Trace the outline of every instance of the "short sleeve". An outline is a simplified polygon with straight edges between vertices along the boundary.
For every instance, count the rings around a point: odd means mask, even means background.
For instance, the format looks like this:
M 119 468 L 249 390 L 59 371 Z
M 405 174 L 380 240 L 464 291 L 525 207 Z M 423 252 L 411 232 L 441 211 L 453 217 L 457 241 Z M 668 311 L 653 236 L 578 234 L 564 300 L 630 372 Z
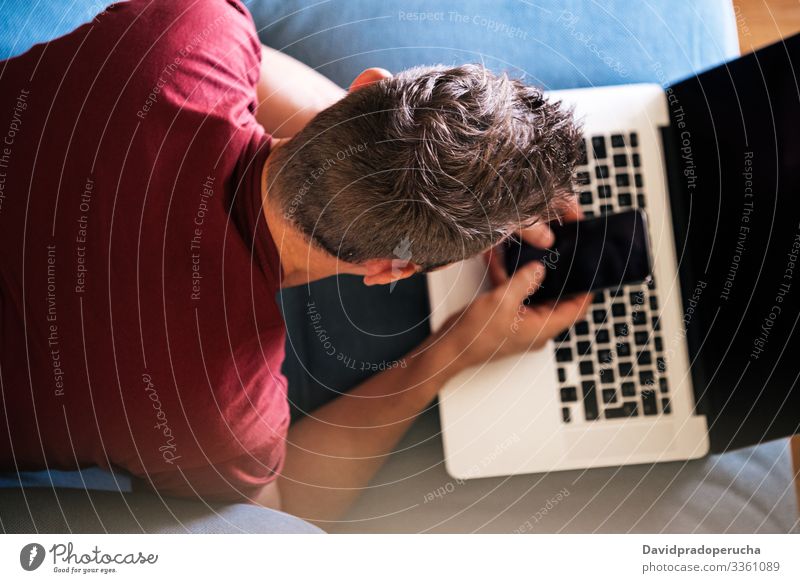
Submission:
M 274 481 L 282 470 L 285 457 L 285 441 L 271 441 L 232 459 L 218 462 L 210 461 L 194 467 L 179 466 L 173 471 L 153 473 L 139 479 L 150 488 L 157 490 L 160 494 L 186 498 L 200 498 L 207 500 L 230 502 L 251 502 L 266 485 Z M 285 435 L 285 428 L 281 433 Z

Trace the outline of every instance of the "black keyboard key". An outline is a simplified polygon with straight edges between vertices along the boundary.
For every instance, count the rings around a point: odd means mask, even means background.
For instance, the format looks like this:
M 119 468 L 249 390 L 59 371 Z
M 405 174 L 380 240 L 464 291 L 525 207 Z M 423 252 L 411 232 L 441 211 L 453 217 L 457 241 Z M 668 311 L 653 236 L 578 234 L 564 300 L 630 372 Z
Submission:
M 626 173 L 622 173 L 615 176 L 616 185 L 620 187 L 624 187 L 629 186 L 630 182 L 630 175 Z
M 621 342 L 617 344 L 617 352 L 618 356 L 622 357 L 626 357 L 631 355 L 631 349 L 628 343 Z
M 615 298 L 622 296 L 624 292 L 623 288 L 613 288 L 615 289 L 610 289 L 608 292 L 610 296 L 610 297 Z
M 662 377 L 659 381 L 660 392 L 664 393 L 668 393 L 669 392 L 669 388 L 667 379 Z
M 624 397 L 632 397 L 636 396 L 636 385 L 632 382 L 623 382 L 621 385 L 621 392 Z
M 566 329 L 557 335 L 554 339 L 555 342 L 559 343 L 567 341 L 571 338 L 570 337 L 569 329 Z
M 656 336 L 654 340 L 655 349 L 658 353 L 663 351 L 663 341 L 661 337 L 660 336 Z
M 608 330 L 604 329 L 601 329 L 596 332 L 595 339 L 596 343 L 601 344 L 606 344 L 610 342 L 610 336 Z
M 627 156 L 624 154 L 615 154 L 613 157 L 613 163 L 615 167 L 627 167 Z
M 585 416 L 587 420 L 596 420 L 598 417 L 598 407 L 595 383 L 592 381 L 587 381 L 582 383 L 582 391 L 584 410 Z
M 557 348 L 555 354 L 557 362 L 568 362 L 573 360 L 572 349 L 567 347 Z
M 591 351 L 591 343 L 588 341 L 579 341 L 577 344 L 577 354 L 583 356 L 589 354 Z
M 614 303 L 612 306 L 612 312 L 613 316 L 620 317 L 625 316 L 627 312 L 626 305 L 623 303 Z
M 609 167 L 606 165 L 599 165 L 595 167 L 595 174 L 598 179 L 607 179 L 610 174 Z
M 653 385 L 655 381 L 654 378 L 653 372 L 649 370 L 641 370 L 639 374 L 640 385 L 644 386 L 648 386 Z
M 630 193 L 624 192 L 618 195 L 618 204 L 622 207 L 630 207 L 632 204 L 632 199 Z
M 589 185 L 591 182 L 591 178 L 589 172 L 583 171 L 576 173 L 575 181 L 580 185 Z
M 647 344 L 649 340 L 649 333 L 646 331 L 638 331 L 634 333 L 634 341 L 637 346 L 642 346 Z
M 580 361 L 579 368 L 581 375 L 586 376 L 590 376 L 594 374 L 594 369 L 592 361 Z
M 612 404 L 617 402 L 617 397 L 616 390 L 612 388 L 608 389 L 602 389 L 602 397 L 604 404 Z
M 663 373 L 666 372 L 666 366 L 665 359 L 662 357 L 657 357 L 656 359 L 656 363 L 657 369 L 659 373 Z
M 562 402 L 577 402 L 577 392 L 576 387 L 565 387 L 560 390 L 560 397 Z
M 611 187 L 608 185 L 599 185 L 597 189 L 597 194 L 600 199 L 606 199 L 610 198 L 612 194 Z
M 568 423 L 571 421 L 571 416 L 569 407 L 563 407 L 562 410 L 562 418 L 563 422 Z
M 602 368 L 599 372 L 600 379 L 602 383 L 614 383 L 614 372 L 612 368 Z
M 558 377 L 559 382 L 562 383 L 566 382 L 566 372 L 564 368 L 559 367 L 557 371 Z
M 607 205 L 601 205 L 599 209 L 599 211 L 601 215 L 612 214 L 614 211 L 613 205 L 605 204 Z
M 612 146 L 617 148 L 621 147 L 624 147 L 625 143 L 624 136 L 619 134 L 615 134 L 611 136 L 611 142 Z
M 632 375 L 633 371 L 633 367 L 632 362 L 624 361 L 619 363 L 618 367 L 619 373 L 621 377 L 626 377 Z
M 641 164 L 640 155 L 636 153 L 633 153 L 631 157 L 632 165 L 635 167 L 639 167 Z
M 638 173 L 634 175 L 634 183 L 637 188 L 642 188 L 643 186 L 643 177 L 642 175 Z
M 593 211 L 589 210 L 585 210 L 583 213 L 584 218 L 592 218 L 596 215 L 595 214 Z
M 664 414 L 670 414 L 671 412 L 671 402 L 669 398 L 662 398 L 661 403 L 662 401 L 662 410 Z
M 607 349 L 600 349 L 597 351 L 598 363 L 611 363 L 613 360 L 613 354 L 611 350 Z
M 595 158 L 600 159 L 606 158 L 607 156 L 605 141 L 604 136 L 596 136 L 592 138 L 592 147 Z
M 629 296 L 631 304 L 635 306 L 640 306 L 644 304 L 644 291 L 633 291 L 635 292 L 630 292 Z
M 644 415 L 649 416 L 658 414 L 657 400 L 655 391 L 651 389 L 647 389 L 642 391 L 642 408 Z
M 652 358 L 651 353 L 647 350 L 643 350 L 637 354 L 637 361 L 639 365 L 648 365 L 652 363 Z
M 644 311 L 640 309 L 641 310 L 636 310 L 632 312 L 631 318 L 634 325 L 642 325 L 646 324 L 647 320 L 646 315 Z
M 605 299 L 605 294 L 601 291 L 594 293 L 593 299 L 593 303 L 596 304 L 600 304 L 604 303 Z
M 576 323 L 574 326 L 575 333 L 578 335 L 589 335 L 589 326 L 587 320 L 583 320 Z
M 582 191 L 579 195 L 579 201 L 581 205 L 591 205 L 593 202 L 592 191 Z
M 605 321 L 607 312 L 603 309 L 594 309 L 592 312 L 592 319 L 595 324 L 601 324 Z
M 638 412 L 637 404 L 634 402 L 626 402 L 621 407 L 613 408 L 606 408 L 604 412 L 607 419 L 624 418 L 637 416 Z
M 639 147 L 638 146 L 638 134 L 635 132 L 631 132 L 629 136 L 629 145 L 633 148 Z
M 646 207 L 646 203 L 644 195 L 640 193 L 641 194 L 637 194 L 637 206 L 640 208 L 644 208 Z
M 629 333 L 629 326 L 625 323 L 615 323 L 614 326 L 614 332 L 617 337 L 626 337 Z
M 651 310 L 653 311 L 657 311 L 658 309 L 658 301 L 656 296 L 650 296 L 649 301 Z
M 660 319 L 659 317 L 653 317 L 652 320 L 652 326 L 655 331 L 659 331 L 661 330 Z

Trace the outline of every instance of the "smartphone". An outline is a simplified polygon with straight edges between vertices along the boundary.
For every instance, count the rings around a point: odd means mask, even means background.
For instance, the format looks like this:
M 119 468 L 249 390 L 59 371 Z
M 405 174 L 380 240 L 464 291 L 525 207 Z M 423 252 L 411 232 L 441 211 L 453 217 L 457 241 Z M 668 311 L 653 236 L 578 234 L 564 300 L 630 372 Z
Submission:
M 504 257 L 506 270 L 510 276 L 520 266 L 537 259 L 545 265 L 546 274 L 541 288 L 526 299 L 525 304 L 546 302 L 577 294 L 651 281 L 652 261 L 645 213 L 638 209 L 560 224 L 556 220 L 549 225 L 555 236 L 555 242 L 550 249 L 541 249 L 523 242 L 517 237 L 510 238 L 505 242 Z

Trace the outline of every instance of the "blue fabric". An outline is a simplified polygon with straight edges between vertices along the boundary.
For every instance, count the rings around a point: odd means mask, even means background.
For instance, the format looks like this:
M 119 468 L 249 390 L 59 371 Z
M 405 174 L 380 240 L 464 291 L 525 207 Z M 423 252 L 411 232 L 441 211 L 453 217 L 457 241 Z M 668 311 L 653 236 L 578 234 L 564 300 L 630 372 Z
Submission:
M 534 2 L 515 0 L 488 2 L 481 0 L 382 0 L 378 2 L 355 2 L 347 0 L 289 0 L 275 1 L 247 0 L 263 42 L 308 63 L 344 87 L 363 69 L 378 65 L 394 71 L 419 64 L 481 62 L 495 70 L 506 70 L 544 88 L 556 89 L 641 82 L 667 83 L 700 71 L 738 54 L 737 28 L 730 0 L 705 0 L 685 2 L 666 0 L 538 0 Z
M 727 0 L 707 0 L 677 3 L 669 0 L 648 0 L 634 4 L 625 0 L 538 0 L 534 3 L 518 0 L 487 3 L 480 0 L 383 0 L 379 2 L 342 0 L 247 0 L 263 42 L 308 63 L 344 87 L 363 69 L 377 65 L 394 71 L 418 64 L 480 62 L 495 70 L 506 70 L 544 88 L 555 89 L 641 82 L 668 83 L 704 70 L 739 54 L 732 4 Z M 0 60 L 24 52 L 34 44 L 55 38 L 88 21 L 109 3 L 102 0 L 0 0 Z M 47 472 L 0 476 L 0 486 L 35 485 L 118 489 L 114 476 L 102 470 L 92 469 L 81 472 Z M 381 294 L 349 279 L 345 286 L 330 288 L 335 303 L 337 294 L 347 295 L 357 304 L 374 307 L 379 313 L 393 312 L 364 294 Z M 349 377 L 336 384 L 345 389 L 356 380 Z M 303 359 L 291 347 L 286 350 L 290 358 Z M 297 361 L 293 368 L 308 376 Z M 419 321 L 417 314 L 410 314 L 408 321 Z M 425 290 L 422 285 L 410 291 Z
M 132 479 L 127 473 L 118 471 L 113 472 L 97 467 L 91 467 L 76 471 L 49 470 L 32 472 L 0 472 L 0 488 L 18 487 L 79 488 L 90 488 L 96 490 L 103 490 L 129 492 L 132 490 Z
M 0 61 L 25 52 L 34 45 L 59 37 L 67 33 L 90 20 L 112 2 L 108 0 L 0 0 Z
M 122 494 L 118 492 L 80 489 L 25 488 L 10 488 L 0 491 L 0 533 L 137 533 L 200 533 L 207 534 L 238 533 L 311 534 L 323 532 L 316 527 L 285 513 L 249 504 L 207 504 L 193 500 L 163 497 L 149 493 Z

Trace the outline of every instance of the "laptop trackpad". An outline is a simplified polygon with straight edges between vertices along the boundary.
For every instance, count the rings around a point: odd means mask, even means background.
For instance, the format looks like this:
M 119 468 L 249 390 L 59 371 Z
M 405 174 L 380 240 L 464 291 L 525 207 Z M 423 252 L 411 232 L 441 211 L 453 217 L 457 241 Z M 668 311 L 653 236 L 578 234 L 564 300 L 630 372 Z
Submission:
M 651 424 L 616 424 L 612 426 L 579 428 L 569 429 L 563 433 L 564 447 L 564 458 L 573 460 L 578 459 L 597 462 L 601 458 L 613 458 L 623 464 L 626 457 L 638 458 L 640 456 L 647 456 L 657 460 L 659 454 L 667 453 L 675 447 L 675 428 L 673 422 L 659 422 Z

